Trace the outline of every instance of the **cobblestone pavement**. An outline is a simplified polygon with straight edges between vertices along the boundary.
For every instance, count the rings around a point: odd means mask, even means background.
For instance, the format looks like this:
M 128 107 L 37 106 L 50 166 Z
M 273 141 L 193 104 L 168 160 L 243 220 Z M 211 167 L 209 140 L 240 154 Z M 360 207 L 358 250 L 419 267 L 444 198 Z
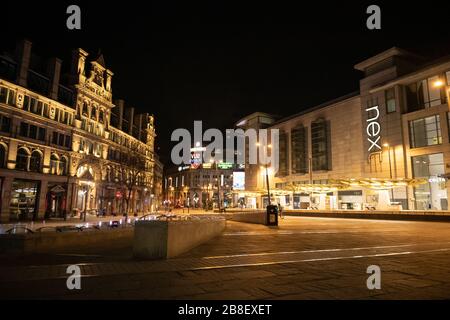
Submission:
M 278 228 L 227 221 L 227 229 L 223 235 L 177 258 L 164 261 L 135 261 L 131 259 L 131 247 L 127 244 L 110 247 L 104 245 L 79 252 L 65 252 L 49 255 L 34 255 L 23 257 L 0 256 L 0 299 L 23 298 L 92 299 L 450 299 L 450 223 L 444 223 L 370 220 L 285 217 Z M 77 263 L 82 269 L 81 290 L 70 290 L 66 288 L 66 266 Z M 381 290 L 367 290 L 366 281 L 369 276 L 366 272 L 369 265 L 378 265 L 381 269 Z

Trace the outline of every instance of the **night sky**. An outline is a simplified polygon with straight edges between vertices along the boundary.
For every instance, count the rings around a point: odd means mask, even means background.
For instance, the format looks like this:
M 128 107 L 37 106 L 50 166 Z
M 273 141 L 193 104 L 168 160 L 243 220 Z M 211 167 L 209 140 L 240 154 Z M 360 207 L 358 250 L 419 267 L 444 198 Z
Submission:
M 242 1 L 149 1 L 129 1 L 117 3 L 102 1 L 81 2 L 75 1 L 16 1 L 1 4 L 0 34 L 2 38 L 0 50 L 11 50 L 18 39 L 25 37 L 33 41 L 33 51 L 43 56 L 57 56 L 68 63 L 71 49 L 81 46 L 94 56 L 100 49 L 104 56 L 107 67 L 113 71 L 113 98 L 123 98 L 129 106 L 133 106 L 140 111 L 154 113 L 156 120 L 158 153 L 167 164 L 170 153 L 170 133 L 177 128 L 192 129 L 194 120 L 204 120 L 204 127 L 229 128 L 240 118 L 256 110 L 287 116 L 326 101 L 357 90 L 361 74 L 353 68 L 354 64 L 393 46 L 398 46 L 432 58 L 450 54 L 450 21 L 444 1 L 432 2 L 395 1 L 396 7 L 390 2 L 376 2 L 382 9 L 382 30 L 371 31 L 366 28 L 366 7 L 374 2 L 360 2 L 351 5 L 343 1 L 318 1 L 302 6 L 303 1 L 287 2 L 273 1 L 267 4 L 256 2 L 244 6 Z M 78 4 L 82 11 L 82 31 L 69 31 L 66 27 L 66 9 L 69 4 Z M 419 3 L 429 7 L 418 7 Z

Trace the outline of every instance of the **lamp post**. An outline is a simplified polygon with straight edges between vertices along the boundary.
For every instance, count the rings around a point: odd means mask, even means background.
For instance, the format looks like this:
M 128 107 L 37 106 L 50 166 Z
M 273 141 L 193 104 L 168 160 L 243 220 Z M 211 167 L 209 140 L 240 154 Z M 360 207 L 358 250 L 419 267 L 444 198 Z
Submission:
M 388 149 L 388 158 L 389 164 L 390 178 L 392 181 L 392 174 L 391 157 L 391 148 L 389 144 L 387 143 L 385 143 L 382 145 Z M 390 201 L 391 203 L 394 198 L 393 191 L 393 188 L 391 188 L 391 199 Z
M 266 145 L 263 146 L 264 150 L 265 162 L 265 166 L 264 164 L 265 170 L 266 181 L 267 191 L 268 201 L 268 205 L 271 205 L 270 187 L 269 184 L 269 174 L 267 162 L 267 154 L 268 148 L 272 148 L 271 147 L 270 143 L 266 148 Z M 257 143 L 256 146 L 259 147 L 260 147 L 260 143 Z

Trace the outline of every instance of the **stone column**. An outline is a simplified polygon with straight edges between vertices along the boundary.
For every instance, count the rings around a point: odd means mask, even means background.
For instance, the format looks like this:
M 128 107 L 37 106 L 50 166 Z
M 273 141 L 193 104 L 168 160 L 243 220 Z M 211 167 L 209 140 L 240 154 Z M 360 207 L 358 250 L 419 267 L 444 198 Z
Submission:
M 0 222 L 2 223 L 9 222 L 10 218 L 10 214 L 9 209 L 11 197 L 11 191 L 13 179 L 13 177 L 6 176 L 8 177 L 3 178 L 2 184 L 1 195 Z
M 46 198 L 48 186 L 48 181 L 43 179 L 43 180 L 40 181 L 40 183 L 39 202 L 37 208 L 38 212 L 37 217 L 39 219 L 44 219 L 46 206 Z
M 8 149 L 7 162 L 7 168 L 10 169 L 15 169 L 16 164 L 17 150 L 18 144 L 16 140 L 10 140 Z

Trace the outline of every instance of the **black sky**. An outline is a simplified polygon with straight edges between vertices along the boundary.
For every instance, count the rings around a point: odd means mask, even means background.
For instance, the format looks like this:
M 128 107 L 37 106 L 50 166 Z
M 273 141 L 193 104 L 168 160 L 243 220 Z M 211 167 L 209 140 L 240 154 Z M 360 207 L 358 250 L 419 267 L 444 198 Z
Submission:
M 240 118 L 254 111 L 262 111 L 287 115 L 357 90 L 361 75 L 352 67 L 356 63 L 395 45 L 431 57 L 450 54 L 450 22 L 447 2 L 420 2 L 406 1 L 372 2 L 316 1 L 307 5 L 304 1 L 286 2 L 274 1 L 270 3 L 255 2 L 244 5 L 242 1 L 129 1 L 117 3 L 102 1 L 20 1 L 2 3 L 0 25 L 2 40 L 0 46 L 1 51 L 13 48 L 17 39 L 25 37 L 33 42 L 33 50 L 43 56 L 57 56 L 68 62 L 71 49 L 81 47 L 94 55 L 101 49 L 107 65 L 115 74 L 113 80 L 113 97 L 126 99 L 127 104 L 145 112 L 153 113 L 156 118 L 158 152 L 166 162 L 170 153 L 170 134 L 176 128 L 192 128 L 194 120 L 204 120 L 204 127 L 228 128 Z M 69 4 L 78 4 L 82 11 L 82 31 L 69 31 L 66 27 L 66 9 Z M 382 9 L 382 30 L 371 31 L 366 28 L 366 6 L 376 3 Z

